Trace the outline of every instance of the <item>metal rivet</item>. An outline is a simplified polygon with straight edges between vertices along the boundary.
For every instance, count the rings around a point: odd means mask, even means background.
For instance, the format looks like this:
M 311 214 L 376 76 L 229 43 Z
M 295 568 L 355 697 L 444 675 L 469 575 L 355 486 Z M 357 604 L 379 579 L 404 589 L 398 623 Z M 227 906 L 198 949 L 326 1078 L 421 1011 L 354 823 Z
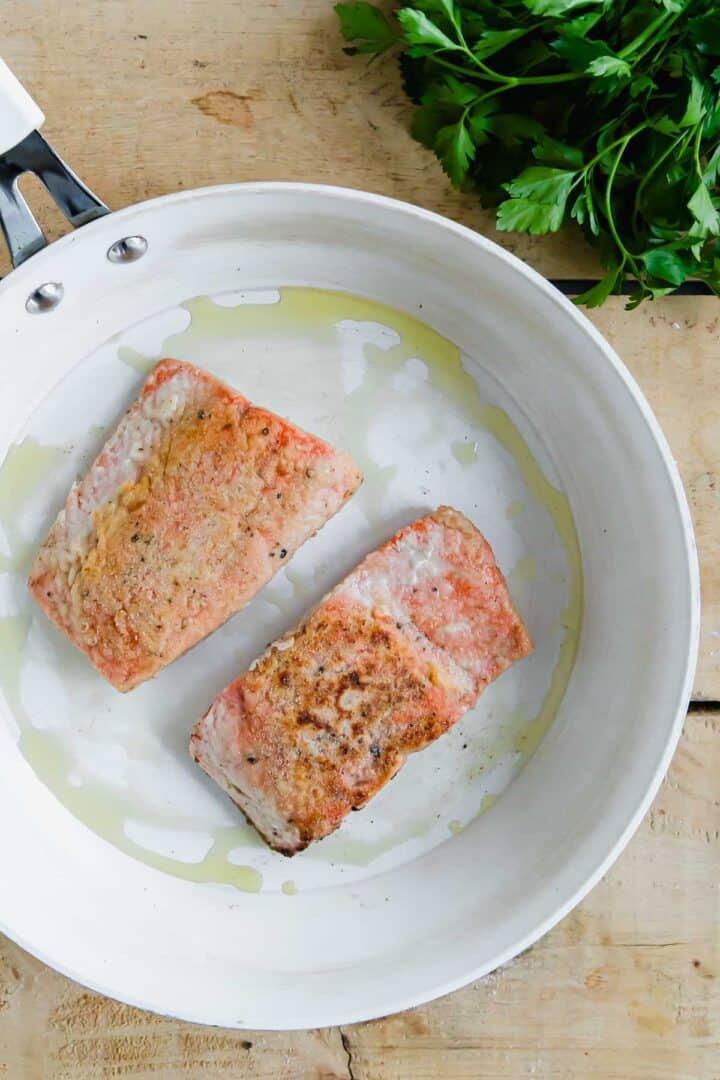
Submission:
M 148 242 L 143 236 L 128 236 L 114 243 L 107 251 L 107 258 L 112 262 L 118 264 L 130 263 L 136 261 L 144 256 L 148 248 Z
M 49 312 L 55 309 L 64 297 L 64 286 L 58 282 L 49 282 L 40 286 L 29 295 L 26 301 L 26 310 L 31 314 L 36 314 Z

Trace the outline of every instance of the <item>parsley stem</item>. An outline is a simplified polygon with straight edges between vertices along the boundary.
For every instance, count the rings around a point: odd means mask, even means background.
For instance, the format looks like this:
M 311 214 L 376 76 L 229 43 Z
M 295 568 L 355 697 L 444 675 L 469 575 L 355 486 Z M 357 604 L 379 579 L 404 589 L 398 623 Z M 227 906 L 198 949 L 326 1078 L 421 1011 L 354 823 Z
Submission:
M 642 280 L 634 256 L 629 252 L 618 233 L 615 222 L 612 209 L 612 189 L 616 173 L 623 155 L 635 132 L 628 134 L 622 138 L 620 147 L 609 172 L 605 195 L 605 214 L 612 237 L 623 259 L 623 264 L 627 260 L 637 280 Z
M 469 47 L 463 33 L 460 18 L 453 18 L 453 24 L 457 33 L 460 47 L 469 60 L 477 66 L 487 78 L 493 81 L 499 81 L 510 87 L 525 85 L 536 85 L 561 82 L 572 81 L 580 77 L 575 73 L 567 73 L 555 75 L 530 77 L 506 76 L 488 67 Z M 527 33 L 535 29 L 535 27 L 529 27 L 524 31 Z
M 489 91 L 478 98 L 472 103 L 473 107 L 483 103 L 504 92 L 506 88 L 503 86 L 499 86 L 494 89 Z
M 700 146 L 702 135 L 702 129 L 703 125 L 702 122 L 697 125 L 696 134 L 693 151 L 695 165 L 698 178 L 701 184 L 705 182 L 704 179 L 703 172 L 700 160 Z
M 486 65 L 476 56 L 469 47 L 463 33 L 459 13 L 452 20 L 458 39 L 460 49 L 484 74 L 487 78 L 493 81 L 506 81 L 505 77 L 494 71 Z
M 481 74 L 470 71 L 464 66 L 442 58 L 437 52 L 427 56 L 426 60 L 446 69 L 454 72 L 466 79 L 480 80 L 485 81 L 484 77 Z M 506 89 L 504 83 L 499 89 Z
M 474 64 L 482 71 L 485 77 L 493 81 L 506 81 L 504 77 L 494 71 L 482 62 L 472 51 L 469 47 L 463 33 L 459 12 L 451 17 L 457 35 L 458 43 L 458 47 L 469 59 Z
M 465 50 L 458 44 L 453 51 L 463 52 L 480 70 L 476 73 L 459 64 L 444 59 L 437 54 L 441 51 L 450 51 L 449 47 L 445 50 L 441 50 L 428 56 L 427 59 L 443 67 L 456 72 L 467 79 L 477 79 L 499 83 L 503 88 L 510 89 L 518 86 L 541 85 L 569 82 L 589 78 L 585 74 L 572 72 L 543 76 L 506 76 L 492 70 L 475 57 L 471 50 Z
M 584 73 L 575 73 L 569 72 L 559 74 L 543 76 L 512 78 L 512 85 L 539 85 L 563 83 L 588 78 Z
M 519 76 L 508 76 L 494 70 L 484 63 L 472 50 L 468 45 L 463 33 L 460 18 L 454 18 L 452 22 L 457 35 L 457 42 L 452 47 L 446 46 L 439 48 L 437 52 L 448 51 L 460 51 L 483 74 L 474 75 L 461 65 L 452 65 L 453 69 L 463 74 L 465 78 L 481 77 L 489 81 L 500 83 L 508 88 L 525 85 L 540 85 L 575 81 L 586 76 L 579 73 L 563 73 L 554 75 L 525 77 Z M 444 61 L 438 57 L 437 53 L 433 53 L 428 58 L 444 66 L 449 66 L 453 62 Z M 528 27 L 526 33 L 536 28 Z
M 638 44 L 646 46 L 632 59 L 636 63 L 657 45 L 662 38 L 666 39 L 661 49 L 661 53 L 668 43 L 669 38 L 668 33 L 671 27 L 681 16 L 685 15 L 695 0 L 688 0 L 684 7 L 674 12 L 666 12 L 651 22 L 646 29 L 617 54 L 624 59 L 627 52 L 633 50 Z M 659 38 L 656 33 L 657 29 L 661 31 Z
M 650 180 L 662 164 L 673 151 L 679 143 L 689 138 L 692 132 L 684 131 L 677 136 L 663 152 L 663 153 L 656 158 L 643 177 L 637 189 L 634 202 L 632 221 L 633 232 L 637 235 L 637 221 L 640 210 L 640 203 L 642 195 Z
M 620 137 L 605 147 L 592 157 L 588 163 L 583 168 L 577 182 L 585 174 L 603 157 L 616 147 L 623 143 L 627 144 L 632 138 L 646 127 L 647 123 L 644 121 L 634 128 L 628 133 Z
M 621 58 L 625 59 L 632 54 L 637 47 L 642 45 L 650 38 L 654 35 L 656 30 L 663 27 L 668 23 L 670 14 L 666 9 L 647 25 L 644 30 L 633 39 L 616 54 Z

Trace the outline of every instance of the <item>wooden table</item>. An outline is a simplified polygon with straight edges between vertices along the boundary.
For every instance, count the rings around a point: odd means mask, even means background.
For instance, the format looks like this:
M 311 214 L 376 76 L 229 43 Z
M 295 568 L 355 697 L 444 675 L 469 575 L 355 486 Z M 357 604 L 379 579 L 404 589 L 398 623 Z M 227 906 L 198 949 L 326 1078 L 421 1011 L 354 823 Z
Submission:
M 427 1078 L 551 1077 L 674 1080 L 720 1077 L 720 779 L 720 302 L 709 298 L 670 298 L 627 314 L 617 297 L 591 317 L 617 348 L 649 397 L 674 450 L 691 500 L 702 564 L 704 608 L 702 642 L 693 700 L 679 750 L 652 811 L 614 868 L 577 910 L 528 952 L 484 980 L 440 1001 L 389 1019 L 337 1029 L 285 1034 L 217 1031 L 157 1017 L 98 997 L 51 971 L 10 942 L 0 939 L 0 1073 L 10 1079 L 88 1080 L 101 1077 L 210 1078 L 248 1077 Z M 330 3 L 320 0 L 74 0 L 27 0 L 3 5 L 1 52 L 48 114 L 45 134 L 113 208 L 181 188 L 238 180 L 295 179 L 364 188 L 418 203 L 494 236 L 491 217 L 471 198 L 452 191 L 434 159 L 407 136 L 408 112 L 392 60 L 367 65 L 343 56 Z M 538 240 L 502 235 L 498 239 L 549 277 L 592 275 L 593 259 L 570 233 Z M 63 230 L 59 216 L 41 195 L 42 219 L 51 237 Z

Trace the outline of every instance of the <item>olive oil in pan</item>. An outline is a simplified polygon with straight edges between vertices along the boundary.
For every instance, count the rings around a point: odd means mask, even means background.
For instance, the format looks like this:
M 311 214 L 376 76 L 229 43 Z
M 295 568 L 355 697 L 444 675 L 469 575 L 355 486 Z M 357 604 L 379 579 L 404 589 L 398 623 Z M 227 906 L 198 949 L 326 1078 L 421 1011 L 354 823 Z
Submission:
M 478 452 L 478 447 L 476 442 L 472 441 L 457 440 L 451 444 L 451 449 L 454 457 L 457 462 L 462 465 L 468 465 L 472 464 L 477 460 Z
M 159 358 L 151 357 L 146 356 L 136 350 L 126 346 L 119 346 L 117 352 L 118 359 L 132 369 L 144 377 L 148 376 L 157 364 Z
M 381 521 L 389 502 L 387 494 L 398 472 L 395 464 L 377 461 L 369 446 L 368 437 L 378 406 L 389 392 L 393 380 L 409 359 L 439 347 L 452 347 L 433 331 L 412 317 L 371 301 L 345 294 L 305 288 L 284 288 L 277 304 L 243 304 L 227 307 L 207 297 L 195 298 L 184 305 L 191 317 L 189 328 L 165 341 L 164 352 L 202 364 L 208 341 L 219 338 L 238 342 L 236 352 L 243 349 L 242 342 L 265 337 L 294 340 L 304 335 L 321 346 L 325 344 L 338 351 L 343 330 L 352 332 L 354 323 L 361 332 L 363 324 L 387 325 L 392 345 L 361 344 L 366 363 L 361 384 L 347 393 L 343 391 L 341 362 L 324 368 L 322 391 L 331 403 L 329 409 L 342 411 L 341 445 L 351 452 L 364 476 L 364 483 L 354 497 L 353 504 L 364 512 L 376 543 L 386 539 L 388 532 Z M 225 376 L 224 370 L 218 366 L 217 374 Z
M 304 854 L 303 859 L 357 867 L 367 867 L 383 855 L 388 853 L 408 842 L 426 837 L 439 823 L 440 816 L 437 812 L 424 816 L 414 817 L 386 831 L 380 832 L 376 839 L 368 840 L 351 835 L 342 826 L 338 831 L 310 846 Z M 373 814 L 372 803 L 365 809 L 364 814 Z
M 498 761 L 507 755 L 518 755 L 524 761 L 529 760 L 544 736 L 554 713 L 549 716 L 546 707 L 548 699 L 553 690 L 552 685 L 540 710 L 535 712 L 525 704 L 520 704 L 509 710 L 501 713 L 495 726 L 491 729 L 482 729 L 471 745 L 470 763 L 466 773 L 467 780 L 472 781 L 483 775 L 488 775 Z
M 342 437 L 336 440 L 353 454 L 365 474 L 365 483 L 352 503 L 361 509 L 377 542 L 386 540 L 390 490 L 398 472 L 393 460 L 376 460 L 369 434 L 380 403 L 391 400 L 411 364 L 421 362 L 425 384 L 416 393 L 427 394 L 429 385 L 473 433 L 446 443 L 447 461 L 470 469 L 479 456 L 479 440 L 490 435 L 508 452 L 523 480 L 528 498 L 508 504 L 506 519 L 520 518 L 533 503 L 545 508 L 564 547 L 569 576 L 558 656 L 547 693 L 539 709 L 520 705 L 471 740 L 473 783 L 482 782 L 503 754 L 516 754 L 523 760 L 530 756 L 549 726 L 565 691 L 576 651 L 582 611 L 582 586 L 579 548 L 567 498 L 547 480 L 517 428 L 502 409 L 484 402 L 456 347 L 416 319 L 377 303 L 343 294 L 307 289 L 283 289 L 278 303 L 245 303 L 231 308 L 202 297 L 188 302 L 189 327 L 165 340 L 158 355 L 175 355 L 207 366 L 208 342 L 228 343 L 234 353 L 253 337 L 295 340 L 303 337 L 336 350 L 342 334 L 357 334 L 361 377 L 344 393 L 342 365 L 325 365 L 327 395 L 342 403 Z M 71 785 L 72 764 L 52 734 L 35 728 L 24 718 L 20 696 L 20 664 L 32 608 L 28 600 L 22 611 L 0 620 L 0 682 L 21 730 L 21 749 L 43 781 L 77 817 L 123 851 L 158 869 L 192 881 L 228 883 L 252 893 L 262 886 L 258 870 L 252 866 L 236 866 L 227 857 L 233 853 L 253 862 L 252 848 L 261 845 L 258 837 L 247 825 L 214 829 L 212 845 L 203 861 L 191 864 L 149 851 L 126 836 L 125 822 L 138 817 L 137 809 L 100 787 Z M 14 516 L 25 492 L 36 487 L 59 460 L 64 448 L 44 447 L 30 438 L 11 449 L 0 471 L 0 519 L 12 550 L 0 569 L 25 568 L 35 547 L 13 533 Z M 434 814 L 395 822 L 368 841 L 342 830 L 307 851 L 300 861 L 364 867 L 406 843 L 436 832 L 439 841 L 458 823 L 462 829 L 472 815 L 445 824 Z M 283 610 L 309 606 L 317 600 L 320 578 L 288 568 L 285 573 L 293 598 L 266 598 Z M 144 376 L 155 362 L 120 343 L 118 358 Z M 530 555 L 515 566 L 519 579 L 530 580 Z M 496 796 L 478 793 L 478 813 L 487 809 Z M 243 388 L 235 372 L 231 378 L 218 362 L 216 372 Z M 380 339 L 364 332 L 367 325 L 386 329 Z M 273 886 L 290 894 L 292 882 Z M 372 817 L 369 806 L 362 818 Z
M 216 831 L 210 848 L 204 858 L 196 863 L 189 863 L 152 851 L 131 839 L 126 833 L 126 824 L 136 816 L 132 804 L 106 789 L 87 782 L 78 787 L 67 779 L 72 775 L 71 763 L 63 748 L 52 734 L 24 724 L 21 731 L 20 748 L 38 776 L 75 817 L 87 824 L 99 835 L 121 851 L 154 868 L 194 882 L 215 882 L 231 885 L 242 891 L 257 892 L 262 888 L 262 876 L 253 866 L 237 865 L 228 860 L 228 855 L 237 849 L 258 848 L 263 844 L 254 829 L 243 824 Z
M 0 469 L 0 528 L 5 536 L 9 550 L 6 554 L 0 546 L 0 573 L 7 571 L 17 571 L 24 572 L 29 569 L 37 544 L 37 539 L 27 539 L 17 526 L 18 508 L 26 501 L 28 493 L 37 490 L 62 461 L 64 452 L 62 448 L 43 445 L 31 437 L 27 437 L 10 448 Z
M 29 612 L 0 618 L 0 685 L 17 724 L 22 725 L 28 722 L 23 709 L 20 692 L 20 682 L 23 652 L 26 642 L 31 620 Z
M 519 559 L 507 576 L 507 579 L 511 587 L 516 583 L 527 582 L 533 581 L 537 576 L 538 571 L 536 558 L 532 556 L 525 556 Z

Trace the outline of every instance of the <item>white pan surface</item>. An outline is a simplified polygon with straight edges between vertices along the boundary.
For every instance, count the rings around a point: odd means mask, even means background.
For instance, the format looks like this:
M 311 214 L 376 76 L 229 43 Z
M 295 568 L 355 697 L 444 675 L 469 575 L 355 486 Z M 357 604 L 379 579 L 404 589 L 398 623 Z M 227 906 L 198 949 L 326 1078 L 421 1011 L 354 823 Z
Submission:
M 198 1021 L 237 1027 L 293 1028 L 344 1023 L 389 1013 L 457 988 L 528 946 L 583 896 L 625 844 L 657 788 L 679 736 L 697 649 L 698 593 L 696 559 L 687 507 L 669 451 L 649 409 L 617 357 L 587 321 L 535 273 L 487 240 L 424 211 L 361 193 L 300 185 L 245 185 L 190 193 L 146 203 L 94 223 L 35 257 L 0 284 L 0 784 L 1 928 L 21 944 L 79 981 L 133 1004 Z M 366 477 L 360 493 L 241 614 L 154 680 L 128 695 L 118 695 L 34 608 L 23 585 L 30 559 L 75 476 L 84 471 L 156 359 L 166 354 L 193 361 L 213 371 L 251 398 L 354 453 Z M 538 650 L 503 676 L 449 735 L 409 761 L 395 781 L 334 836 L 291 860 L 270 852 L 187 756 L 188 731 L 214 695 L 368 552 L 401 525 L 441 502 L 466 512 L 489 538 Z M 24 300 L 45 281 L 63 282 L 66 297 L 52 314 L 28 315 Z M 111 243 L 130 234 L 147 238 L 148 254 L 133 265 L 113 265 L 104 256 Z

